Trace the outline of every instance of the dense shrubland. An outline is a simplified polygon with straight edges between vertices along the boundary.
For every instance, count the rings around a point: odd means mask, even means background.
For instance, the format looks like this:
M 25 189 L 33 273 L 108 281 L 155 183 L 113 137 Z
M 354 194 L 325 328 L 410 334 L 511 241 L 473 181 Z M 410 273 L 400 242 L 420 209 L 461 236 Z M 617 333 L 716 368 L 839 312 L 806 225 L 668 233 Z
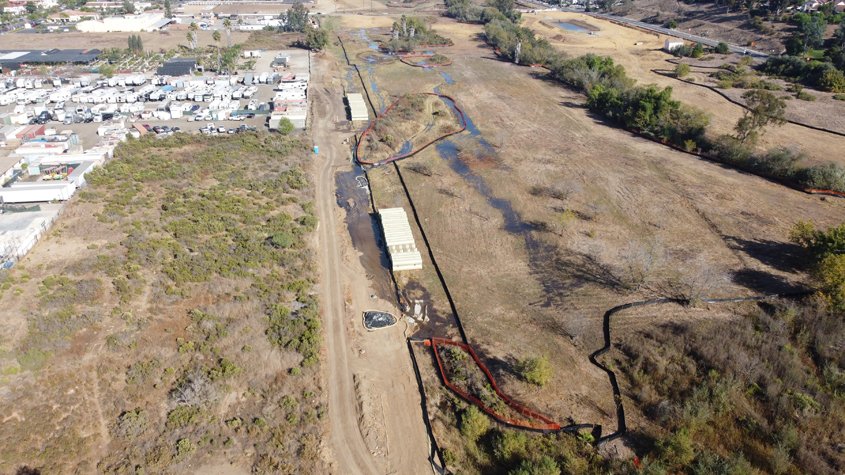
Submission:
M 803 303 L 782 302 L 757 306 L 734 319 L 664 324 L 621 337 L 620 351 L 614 362 L 624 376 L 624 391 L 647 422 L 638 425 L 634 434 L 646 473 L 841 473 L 845 464 L 840 444 L 844 437 L 845 409 L 845 354 L 841 350 L 845 329 L 843 315 L 816 298 Z
M 116 148 L 115 159 L 89 175 L 89 185 L 72 206 L 91 214 L 89 226 L 108 237 L 108 244 L 92 244 L 60 274 L 41 281 L 42 312 L 32 315 L 29 332 L 17 348 L 21 369 L 35 371 L 50 361 L 50 371 L 59 371 L 64 363 L 57 360 L 80 333 L 87 335 L 84 345 L 95 347 L 93 369 L 99 376 L 99 394 L 86 396 L 85 405 L 100 407 L 105 443 L 97 436 L 72 445 L 108 444 L 90 451 L 103 457 L 95 461 L 97 473 L 156 473 L 183 472 L 213 460 L 232 460 L 256 473 L 316 473 L 322 471 L 318 453 L 324 407 L 319 396 L 320 319 L 314 292 L 314 273 L 307 239 L 316 225 L 310 185 L 302 166 L 309 147 L 298 137 L 248 133 L 218 138 L 178 134 L 161 141 L 151 137 L 128 141 Z M 31 441 L 14 421 L 3 424 L 2 438 L 13 432 L 21 445 L 3 446 L 0 464 L 28 461 L 49 471 L 64 472 L 79 462 L 60 433 Z M 38 415 L 19 404 L 18 409 L 27 415 L 25 425 L 34 434 L 51 433 L 38 423 Z M 72 384 L 88 394 L 88 366 Z M 92 425 L 67 424 L 60 431 L 88 430 Z M 43 390 L 62 389 L 61 382 L 43 380 Z M 39 455 L 27 455 L 32 446 L 41 447 Z

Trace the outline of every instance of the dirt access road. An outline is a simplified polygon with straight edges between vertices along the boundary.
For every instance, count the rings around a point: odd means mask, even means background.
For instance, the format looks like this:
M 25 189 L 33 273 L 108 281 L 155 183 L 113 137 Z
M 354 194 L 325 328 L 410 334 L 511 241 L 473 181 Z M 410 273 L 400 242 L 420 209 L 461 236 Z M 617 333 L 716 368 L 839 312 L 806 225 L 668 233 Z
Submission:
M 334 473 L 353 474 L 402 473 L 415 474 L 428 473 L 431 469 L 428 459 L 428 442 L 422 419 L 420 398 L 405 344 L 404 323 L 376 333 L 364 331 L 360 322 L 361 310 L 376 308 L 396 312 L 391 303 L 369 297 L 372 293 L 355 250 L 339 216 L 342 212 L 335 199 L 335 172 L 349 166 L 350 148 L 342 142 L 352 134 L 335 130 L 334 122 L 345 117 L 340 79 L 342 69 L 333 57 L 327 54 L 312 60 L 314 83 L 311 89 L 313 100 L 313 141 L 321 148 L 315 164 L 316 206 L 320 224 L 318 229 L 321 284 L 321 301 L 324 314 L 325 361 L 327 370 L 325 383 L 328 393 L 329 444 L 331 451 L 329 463 Z

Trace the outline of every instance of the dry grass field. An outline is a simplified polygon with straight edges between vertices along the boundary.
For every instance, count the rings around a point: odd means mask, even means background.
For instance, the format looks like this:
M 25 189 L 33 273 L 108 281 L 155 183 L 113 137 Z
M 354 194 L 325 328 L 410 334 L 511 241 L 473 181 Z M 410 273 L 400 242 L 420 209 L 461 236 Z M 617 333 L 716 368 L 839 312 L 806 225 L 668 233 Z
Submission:
M 679 153 L 602 123 L 583 107 L 583 96 L 535 77 L 537 71 L 498 61 L 477 37 L 482 28 L 438 18 L 434 30 L 454 40 L 456 46 L 437 49 L 455 62 L 441 70 L 422 70 L 397 63 L 368 66 L 365 81 L 375 80 L 371 94 L 383 96 L 438 90 L 455 97 L 477 129 L 449 139 L 450 144 L 425 151 L 399 165 L 470 339 L 507 392 L 561 421 L 601 423 L 607 428 L 615 427 L 613 404 L 606 376 L 588 363 L 587 355 L 601 346 L 601 315 L 613 305 L 655 296 L 731 296 L 790 290 L 806 279 L 787 234 L 795 221 L 811 219 L 826 227 L 842 220 L 845 202 L 806 195 L 750 175 Z M 558 43 L 573 56 L 587 52 L 610 53 L 636 77 L 662 80 L 645 72 L 665 62 L 662 53 L 651 51 L 662 41 L 655 38 L 638 48 L 639 32 Z M 660 321 L 736 319 L 736 308 L 708 306 L 685 309 L 670 306 L 640 312 L 618 324 L 625 328 L 643 328 Z M 725 132 L 739 116 L 739 108 L 692 87 L 676 87 L 679 97 L 710 111 Z M 518 378 L 516 361 L 539 354 L 548 356 L 555 371 L 551 383 L 540 389 Z M 370 171 L 370 180 L 378 206 L 402 204 L 404 199 L 393 169 L 384 167 Z M 437 406 L 430 408 L 445 445 L 456 444 L 453 416 L 438 414 Z M 384 24 L 379 18 L 346 17 L 343 24 L 353 29 Z M 768 135 L 769 145 L 790 139 L 788 125 Z M 356 34 L 346 42 L 352 56 L 368 47 Z M 831 150 L 806 138 L 801 143 L 809 153 Z M 436 334 L 438 329 L 422 329 L 420 335 Z M 378 31 L 371 31 L 368 38 L 378 39 Z
M 67 33 L 46 33 L 42 34 L 26 33 L 14 33 L 4 34 L 0 43 L 4 49 L 50 49 L 58 47 L 65 48 L 118 48 L 125 49 L 127 45 L 127 39 L 130 33 L 111 32 L 107 33 L 93 33 L 69 32 Z M 188 47 L 188 42 L 186 36 L 188 32 L 187 25 L 174 25 L 165 30 L 158 32 L 143 32 L 137 33 L 141 37 L 145 49 L 152 51 L 167 50 L 177 48 L 181 45 Z M 212 36 L 213 32 L 199 30 L 197 34 L 197 46 L 215 45 Z M 232 31 L 232 44 L 242 43 L 248 39 L 250 32 Z
M 591 53 L 610 56 L 619 64 L 624 66 L 629 76 L 641 83 L 672 87 L 674 98 L 703 110 L 711 116 L 711 134 L 732 133 L 734 126 L 743 113 L 743 108 L 729 102 L 716 93 L 695 85 L 686 84 L 671 78 L 656 74 L 652 70 L 672 70 L 675 66 L 666 60 L 675 58 L 661 51 L 666 36 L 641 31 L 617 25 L 581 14 L 560 12 L 539 12 L 525 15 L 523 24 L 549 40 L 553 46 L 573 57 Z M 832 153 L 833 150 L 845 150 L 845 137 L 812 130 L 792 124 L 786 124 L 771 130 L 761 138 L 759 148 L 785 147 L 805 152 L 809 163 L 829 161 L 845 163 L 842 154 Z M 845 116 L 845 103 L 830 99 L 831 94 L 812 92 L 825 100 L 813 102 L 794 100 L 788 101 L 787 113 L 790 118 L 804 120 L 813 125 L 836 128 L 827 121 L 826 117 Z M 554 25 L 554 21 L 579 20 L 593 25 L 599 30 L 592 35 L 564 30 Z M 714 65 L 737 61 L 726 55 L 722 61 L 717 61 Z M 731 89 L 731 94 L 741 95 L 741 91 Z M 712 55 L 718 59 L 722 55 Z

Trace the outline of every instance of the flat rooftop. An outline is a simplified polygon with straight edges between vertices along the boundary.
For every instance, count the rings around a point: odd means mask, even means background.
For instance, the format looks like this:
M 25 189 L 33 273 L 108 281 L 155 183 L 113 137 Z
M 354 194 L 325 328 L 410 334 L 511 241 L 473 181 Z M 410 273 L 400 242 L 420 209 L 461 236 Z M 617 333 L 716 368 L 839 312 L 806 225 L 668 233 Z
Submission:
M 51 49 L 47 50 L 0 50 L 0 66 L 16 69 L 22 64 L 36 64 L 89 63 L 94 61 L 103 52 L 98 49 Z
M 64 204 L 56 203 L 42 203 L 35 205 L 7 205 L 8 210 L 21 210 L 17 212 L 5 212 L 0 215 L 0 247 L 9 240 L 20 239 L 30 235 L 36 233 L 42 229 L 42 223 L 46 221 L 52 221 L 61 210 Z

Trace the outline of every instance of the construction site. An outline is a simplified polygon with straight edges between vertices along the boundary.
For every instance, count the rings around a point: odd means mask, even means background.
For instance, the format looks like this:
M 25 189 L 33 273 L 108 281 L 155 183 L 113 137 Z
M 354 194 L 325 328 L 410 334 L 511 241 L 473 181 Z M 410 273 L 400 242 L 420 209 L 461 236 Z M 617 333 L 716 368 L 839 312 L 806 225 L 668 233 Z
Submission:
M 693 41 L 662 26 L 639 26 L 611 16 L 546 5 L 466 2 L 370 2 L 319 0 L 305 7 L 329 40 L 321 50 L 287 49 L 275 43 L 294 39 L 267 10 L 285 13 L 291 6 L 187 4 L 176 16 L 194 12 L 208 29 L 233 14 L 247 31 L 262 26 L 241 51 L 251 70 L 214 78 L 181 56 L 160 71 L 34 84 L 7 82 L 2 117 L 0 251 L 4 252 L 0 323 L 0 472 L 28 469 L 56 472 L 452 474 L 604 473 L 842 473 L 845 414 L 841 391 L 843 322 L 829 275 L 819 272 L 820 249 L 829 244 L 834 265 L 845 208 L 841 189 L 808 186 L 716 157 L 702 144 L 734 143 L 740 123 L 752 113 L 744 82 L 764 83 L 784 103 L 782 119 L 759 129 L 745 159 L 756 166 L 773 156 L 795 177 L 825 171 L 834 182 L 843 163 L 845 104 L 829 91 L 811 90 L 814 100 L 800 100 L 785 79 L 765 77 L 754 69 L 770 52 L 732 44 L 695 59 L 672 54 Z M 635 125 L 654 118 L 665 132 L 678 116 L 701 121 L 695 140 L 675 141 Z M 659 100 L 628 122 L 619 118 L 636 95 Z M 36 123 L 58 107 L 72 118 L 66 127 Z M 598 109 L 599 101 L 622 104 L 609 115 Z M 61 108 L 49 96 L 73 89 Z M 220 126 L 243 115 L 244 129 Z M 40 386 L 44 402 L 27 397 Z M 104 47 L 117 40 L 103 32 Z

